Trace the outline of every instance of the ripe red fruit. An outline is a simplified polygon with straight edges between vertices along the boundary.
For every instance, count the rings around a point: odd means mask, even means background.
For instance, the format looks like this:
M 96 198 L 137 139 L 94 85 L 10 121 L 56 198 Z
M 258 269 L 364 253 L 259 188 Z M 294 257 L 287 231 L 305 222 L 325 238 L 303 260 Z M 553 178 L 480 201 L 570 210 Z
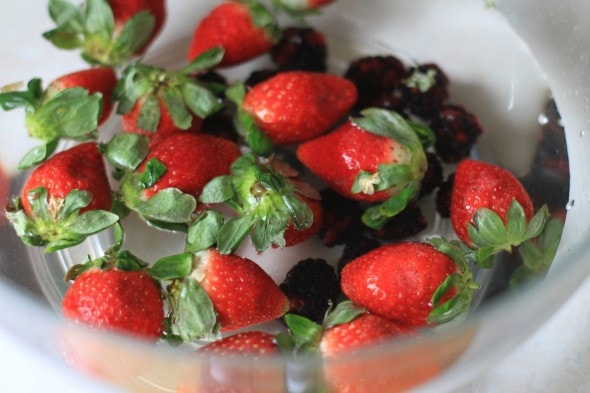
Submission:
M 534 211 L 532 202 L 527 192 L 519 181 L 507 170 L 491 164 L 476 160 L 466 159 L 459 164 L 455 173 L 450 210 L 453 227 L 459 239 L 471 246 L 475 245 L 468 229 L 469 225 L 475 225 L 477 229 L 482 230 L 476 223 L 476 212 L 481 209 L 488 209 L 498 215 L 504 224 L 508 226 L 508 212 L 513 201 L 517 202 L 521 205 L 523 213 L 519 219 L 528 221 L 533 217 Z
M 102 93 L 102 110 L 97 124 L 100 125 L 110 116 L 113 106 L 112 98 L 117 82 L 117 77 L 113 68 L 109 67 L 96 67 L 71 73 L 62 76 L 54 80 L 48 85 L 45 93 L 48 98 L 65 89 L 77 87 L 81 87 L 88 90 L 89 94 Z
M 384 245 L 357 258 L 346 265 L 341 272 L 341 286 L 344 294 L 356 304 L 377 315 L 400 322 L 408 326 L 420 327 L 428 324 L 429 315 L 438 304 L 432 305 L 432 298 L 438 287 L 451 275 L 457 273 L 458 269 L 456 264 L 450 257 L 427 244 L 414 242 L 405 242 Z M 457 293 L 457 289 L 452 286 L 444 295 L 442 301 L 448 300 Z
M 302 243 L 318 233 L 322 225 L 323 219 L 323 210 L 320 201 L 313 199 L 303 197 L 302 199 L 311 209 L 313 213 L 313 221 L 309 227 L 305 229 L 297 229 L 291 221 L 284 232 L 285 246 L 287 247 Z
M 225 49 L 225 55 L 219 66 L 231 66 L 249 60 L 265 53 L 272 47 L 277 35 L 277 28 L 273 16 L 260 4 L 256 2 L 245 3 L 236 1 L 224 1 L 210 11 L 210 13 L 201 20 L 195 29 L 188 53 L 188 59 L 193 60 L 202 53 L 219 45 Z
M 353 106 L 357 96 L 356 89 L 352 83 L 345 79 L 334 75 L 302 71 L 290 71 L 280 73 L 273 77 L 256 85 L 245 95 L 242 106 L 244 111 L 253 116 L 255 123 L 272 142 L 278 145 L 302 142 L 318 136 L 326 131 L 344 117 Z
M 247 355 L 252 356 L 264 356 L 279 353 L 275 338 L 272 334 L 260 331 L 247 331 L 228 336 L 206 345 L 198 350 L 198 352 L 207 353 L 213 355 L 218 355 L 234 357 Z
M 116 269 L 102 270 L 95 269 L 87 271 L 76 278 L 64 297 L 62 305 L 62 311 L 67 318 L 85 323 L 94 327 L 127 333 L 141 338 L 156 339 L 163 333 L 164 323 L 164 310 L 160 287 L 146 271 L 125 271 Z

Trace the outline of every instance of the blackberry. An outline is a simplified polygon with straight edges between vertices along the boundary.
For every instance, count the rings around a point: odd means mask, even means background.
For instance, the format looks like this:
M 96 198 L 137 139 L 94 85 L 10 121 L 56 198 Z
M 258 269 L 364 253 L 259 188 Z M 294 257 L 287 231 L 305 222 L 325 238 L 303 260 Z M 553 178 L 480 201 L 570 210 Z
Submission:
M 320 191 L 321 202 L 324 213 L 324 218 L 318 235 L 326 246 L 332 246 L 344 243 L 349 235 L 362 226 L 360 219 L 363 211 L 359 203 L 355 201 L 344 198 L 333 190 L 329 188 Z
M 482 133 L 482 129 L 479 120 L 472 114 L 466 111 L 465 108 L 459 105 L 446 105 L 441 108 L 436 116 L 431 123 L 431 127 L 436 136 L 435 149 L 442 161 L 448 163 L 456 163 L 469 156 L 472 148 Z
M 326 38 L 322 33 L 310 27 L 288 27 L 282 30 L 280 40 L 270 49 L 270 55 L 273 60 L 281 70 L 299 70 L 321 72 L 325 72 L 327 68 L 326 64 L 327 52 Z
M 321 324 L 323 320 L 330 303 L 335 304 L 336 300 L 340 293 L 339 281 L 337 277 L 335 269 L 331 266 L 323 259 L 308 258 L 300 261 L 295 265 L 291 269 L 287 274 L 284 281 L 280 284 L 280 287 L 290 300 L 293 312 L 306 317 L 316 322 Z
M 450 218 L 450 210 L 452 195 L 452 191 L 454 183 L 454 173 L 448 176 L 447 180 L 442 183 L 439 188 L 437 192 L 436 199 L 436 210 L 442 218 Z
M 338 276 L 340 276 L 342 269 L 350 262 L 355 259 L 380 246 L 381 244 L 377 239 L 368 236 L 361 233 L 358 233 L 354 238 L 345 243 L 342 254 L 340 258 L 337 263 Z
M 403 104 L 414 114 L 429 121 L 440 109 L 449 96 L 448 90 L 449 80 L 447 76 L 439 66 L 433 63 L 427 63 L 411 68 L 405 76 L 404 83 L 401 84 L 400 88 Z
M 354 83 L 357 88 L 358 94 L 358 99 L 354 109 L 359 110 L 367 107 L 374 106 L 397 108 L 399 100 L 398 88 L 401 84 L 406 73 L 406 69 L 404 65 L 400 60 L 393 56 L 368 56 L 356 60 L 351 63 L 345 73 L 344 77 Z
M 234 126 L 233 115 L 229 110 L 225 109 L 204 119 L 202 125 L 202 133 L 208 134 L 225 138 L 237 143 L 239 140 L 239 136 Z
M 378 230 L 372 230 L 373 236 L 378 239 L 390 241 L 394 240 L 398 240 L 414 236 L 418 234 L 428 227 L 428 223 L 421 210 L 416 204 L 409 204 L 405 209 L 393 217 L 386 223 L 384 227 Z
M 427 151 L 426 155 L 428 167 L 422 180 L 421 185 L 419 197 L 423 197 L 429 195 L 437 188 L 442 184 L 443 180 L 443 170 L 441 162 L 435 154 Z
M 272 69 L 263 69 L 261 70 L 256 70 L 252 72 L 244 82 L 247 88 L 252 88 L 257 84 L 267 80 L 275 76 L 279 71 Z

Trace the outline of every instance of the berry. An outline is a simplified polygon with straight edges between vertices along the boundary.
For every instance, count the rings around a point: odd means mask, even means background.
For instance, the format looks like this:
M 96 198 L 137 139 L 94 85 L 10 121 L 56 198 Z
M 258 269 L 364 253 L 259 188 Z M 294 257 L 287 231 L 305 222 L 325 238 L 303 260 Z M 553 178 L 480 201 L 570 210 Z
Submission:
M 345 243 L 342 254 L 337 263 L 338 273 L 341 276 L 342 269 L 351 261 L 381 246 L 381 242 L 373 237 L 358 233 L 357 235 L 353 236 Z
M 271 58 L 281 70 L 299 70 L 325 72 L 327 68 L 326 64 L 327 52 L 326 38 L 321 32 L 310 27 L 288 27 L 282 30 L 281 35 L 277 43 L 271 48 L 270 53 Z
M 356 233 L 356 230 L 361 224 L 360 218 L 363 211 L 360 204 L 356 201 L 345 198 L 329 187 L 320 191 L 322 207 L 324 214 L 323 223 L 319 232 L 319 236 L 324 244 L 330 247 L 347 241 L 350 233 Z
M 378 239 L 389 241 L 398 240 L 411 237 L 417 235 L 425 229 L 427 228 L 428 224 L 419 206 L 414 203 L 412 203 L 386 223 L 383 228 L 377 230 L 373 230 L 372 234 Z
M 431 63 L 427 63 L 413 67 L 407 72 L 404 83 L 400 87 L 403 103 L 414 114 L 428 119 L 435 116 L 449 96 L 448 90 L 449 80 L 447 76 L 444 72 L 438 65 Z
M 443 180 L 443 170 L 441 162 L 435 154 L 430 152 L 426 153 L 427 162 L 428 166 L 421 183 L 419 198 L 429 195 L 442 184 Z
M 436 195 L 436 210 L 439 215 L 443 218 L 450 218 L 451 214 L 450 210 L 451 208 L 452 192 L 454 184 L 454 172 L 448 176 L 447 180 L 442 183 L 439 188 Z
M 482 128 L 477 118 L 472 114 L 467 112 L 464 107 L 457 105 L 445 105 L 439 111 L 431 123 L 431 127 L 436 136 L 435 148 L 438 156 L 446 163 L 457 163 L 463 159 L 469 157 L 472 148 L 482 133 Z

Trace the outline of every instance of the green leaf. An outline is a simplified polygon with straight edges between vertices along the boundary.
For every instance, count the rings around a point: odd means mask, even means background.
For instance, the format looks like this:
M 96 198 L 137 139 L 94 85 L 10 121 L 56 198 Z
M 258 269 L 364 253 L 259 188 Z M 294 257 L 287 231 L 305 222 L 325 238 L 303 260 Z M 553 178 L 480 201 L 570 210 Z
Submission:
M 434 308 L 438 307 L 440 302 L 444 296 L 448 293 L 448 291 L 455 287 L 459 279 L 458 274 L 452 274 L 447 276 L 443 282 L 438 286 L 432 296 L 431 301 Z
M 60 140 L 56 139 L 47 143 L 36 147 L 32 149 L 25 154 L 21 160 L 18 165 L 18 169 L 21 170 L 29 169 L 36 166 L 40 164 L 49 158 L 53 154 L 57 147 Z
M 84 15 L 80 7 L 63 0 L 50 0 L 48 6 L 49 15 L 59 28 L 66 28 L 73 31 L 78 32 L 84 31 Z
M 45 187 L 41 186 L 27 192 L 27 198 L 31 207 L 31 210 L 35 218 L 45 221 L 51 221 L 52 217 L 49 211 L 48 206 L 48 193 Z
M 108 162 L 116 168 L 121 170 L 132 171 L 136 169 L 146 157 L 149 151 L 149 142 L 148 138 L 142 135 L 134 133 L 121 133 L 115 135 L 108 143 L 101 146 L 104 155 Z
M 76 189 L 72 189 L 66 196 L 63 202 L 63 206 L 61 206 L 56 217 L 58 221 L 66 221 L 69 217 L 73 215 L 77 215 L 81 209 L 89 205 L 92 199 L 92 196 L 89 192 Z
M 160 178 L 166 173 L 167 169 L 166 165 L 159 160 L 155 158 L 151 158 L 147 163 L 145 169 L 140 178 L 141 186 L 144 188 L 149 188 L 153 187 Z
M 117 269 L 125 271 L 138 271 L 144 269 L 147 265 L 147 263 L 143 261 L 129 251 L 124 250 L 117 253 L 114 258 L 114 265 Z
M 375 108 L 367 108 L 360 113 L 364 116 L 352 119 L 353 122 L 365 130 L 374 134 L 396 140 L 399 143 L 406 146 L 411 150 L 422 149 L 422 144 L 411 124 L 399 114 L 395 112 L 383 109 Z M 423 132 L 423 126 L 420 130 Z
M 298 230 L 304 230 L 310 228 L 314 221 L 314 216 L 311 207 L 297 196 L 288 193 L 288 194 L 283 195 L 283 200 L 284 204 L 287 208 L 289 215 L 294 226 Z
M 263 219 L 258 219 L 250 232 L 252 242 L 257 252 L 261 252 L 265 250 L 273 244 L 279 247 L 284 247 L 286 244 L 284 237 L 284 233 L 289 222 L 289 218 L 272 209 Z
M 78 48 L 82 45 L 83 41 L 80 37 L 80 35 L 77 31 L 64 28 L 57 28 L 43 33 L 43 37 L 53 44 L 56 47 L 60 49 L 70 50 Z
M 199 117 L 203 119 L 217 112 L 224 107 L 222 103 L 210 90 L 195 83 L 188 82 L 182 85 L 182 92 L 183 100 L 191 111 Z
M 219 337 L 216 314 L 211 300 L 206 292 L 194 279 L 188 277 L 174 281 L 172 293 L 170 304 L 171 306 L 171 331 L 176 335 L 180 336 L 184 341 L 205 340 L 215 339 Z
M 160 102 L 158 97 L 154 95 L 148 95 L 142 103 L 139 115 L 137 119 L 137 127 L 143 130 L 151 132 L 155 132 L 157 129 L 161 119 L 161 115 Z
M 78 216 L 69 229 L 74 232 L 81 235 L 91 235 L 100 232 L 116 223 L 119 219 L 119 216 L 110 212 L 102 210 L 90 210 Z
M 118 101 L 117 112 L 119 114 L 127 114 L 133 109 L 136 103 L 140 98 L 148 96 L 152 86 L 151 78 L 148 76 L 151 72 L 151 67 L 145 66 L 139 63 L 134 63 L 127 67 L 124 71 L 116 86 L 114 94 L 114 99 Z M 158 120 L 160 115 L 158 113 Z
M 220 63 L 223 58 L 225 54 L 225 50 L 222 46 L 218 46 L 210 49 L 202 53 L 193 60 L 192 60 L 190 64 L 183 68 L 181 72 L 186 75 L 210 69 L 216 66 Z
M 128 20 L 114 42 L 114 52 L 118 53 L 121 57 L 126 57 L 136 53 L 138 51 L 147 43 L 152 36 L 156 25 L 156 18 L 149 12 L 144 10 L 137 13 Z
M 485 208 L 481 208 L 474 213 L 473 220 L 473 225 L 468 223 L 468 232 L 470 237 L 475 244 L 481 247 L 488 245 L 501 245 L 506 243 L 506 229 L 504 223 L 497 213 L 490 209 Z
M 365 313 L 365 309 L 361 307 L 356 305 L 350 300 L 346 300 L 339 303 L 332 311 L 327 313 L 322 325 L 325 330 L 329 329 L 335 326 L 345 324 L 352 321 L 357 317 Z
M 191 126 L 192 121 L 192 117 L 187 108 L 184 101 L 183 93 L 179 88 L 173 87 L 169 87 L 161 90 L 161 97 L 165 106 L 170 114 L 176 127 L 185 130 Z
M 167 188 L 158 192 L 146 201 L 138 204 L 136 210 L 146 218 L 169 223 L 185 223 L 190 221 L 192 214 L 196 208 L 196 199 L 191 195 L 185 194 L 177 188 Z
M 412 127 L 422 144 L 423 149 L 426 150 L 431 147 L 435 144 L 436 138 L 434 131 L 429 127 L 425 124 L 413 121 L 408 121 L 408 124 Z
M 396 215 L 406 208 L 409 202 L 414 199 L 416 192 L 415 184 L 411 183 L 397 194 L 391 197 L 382 203 L 380 204 L 374 205 L 366 209 L 361 218 L 363 222 L 369 227 L 375 229 L 379 229 L 383 227 L 388 220 Z
M 231 219 L 224 224 L 220 230 L 217 237 L 217 248 L 221 254 L 229 254 L 233 253 L 249 233 L 256 222 L 255 216 L 247 215 L 236 217 Z
M 506 228 L 507 237 L 510 239 L 522 239 L 526 233 L 527 225 L 525 213 L 523 207 L 514 199 L 510 205 L 507 213 Z
M 198 215 L 195 220 L 190 226 L 187 234 L 185 251 L 194 252 L 204 250 L 213 246 L 216 244 L 218 234 L 224 222 L 224 217 L 220 212 L 209 210 L 205 210 Z
M 295 351 L 303 354 L 310 353 L 317 351 L 320 340 L 324 330 L 322 326 L 302 316 L 295 314 L 289 313 L 284 316 L 284 320 L 289 330 L 294 343 L 294 347 Z
M 232 180 L 232 177 L 226 175 L 224 176 L 219 176 L 214 178 L 206 184 L 199 196 L 199 201 L 203 203 L 210 204 L 221 203 L 226 201 L 230 199 L 234 196 L 234 192 Z
M 181 278 L 188 276 L 192 272 L 193 266 L 193 256 L 191 252 L 183 252 L 185 253 L 165 257 L 158 260 L 154 264 L 150 269 L 150 271 L 153 277 L 159 280 L 169 280 Z
M 543 231 L 550 216 L 550 213 L 547 205 L 543 205 L 531 219 L 528 224 L 527 230 L 524 236 L 526 239 L 530 239 L 539 236 Z
M 100 36 L 105 40 L 109 41 L 113 34 L 115 27 L 115 22 L 113 13 L 109 3 L 105 0 L 86 0 L 86 11 L 84 17 L 84 24 L 85 30 L 88 34 Z
M 259 127 L 255 125 L 253 117 L 250 116 L 240 115 L 240 118 L 244 125 L 247 131 L 246 138 L 246 142 L 255 153 L 261 156 L 266 157 L 270 156 L 274 150 L 274 145 L 272 141 Z M 240 109 L 239 113 L 244 114 L 245 112 Z

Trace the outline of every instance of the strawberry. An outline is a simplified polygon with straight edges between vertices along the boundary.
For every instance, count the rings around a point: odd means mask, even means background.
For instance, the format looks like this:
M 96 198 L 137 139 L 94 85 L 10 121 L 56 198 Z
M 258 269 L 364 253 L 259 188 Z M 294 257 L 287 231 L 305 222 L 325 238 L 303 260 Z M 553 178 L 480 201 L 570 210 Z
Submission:
M 385 110 L 372 108 L 362 112 L 363 116 L 346 122 L 334 131 L 301 144 L 296 151 L 297 156 L 304 165 L 341 195 L 354 200 L 372 202 L 384 202 L 368 209 L 363 216 L 363 222 L 369 226 L 377 229 L 383 226 L 387 220 L 401 211 L 411 201 L 419 195 L 420 183 L 427 169 L 427 160 L 421 139 L 425 139 L 429 144 L 432 139 L 432 133 L 428 128 L 420 124 L 405 120 L 399 114 Z
M 43 90 L 41 79 L 35 78 L 28 82 L 26 90 L 16 91 L 18 84 L 5 87 L 0 94 L 0 104 L 4 110 L 10 110 L 21 107 L 25 108 L 25 124 L 30 136 L 43 142 L 43 146 L 37 147 L 26 155 L 21 162 L 19 168 L 24 169 L 38 165 L 50 156 L 55 150 L 60 139 L 69 139 L 82 140 L 96 138 L 96 128 L 103 123 L 111 113 L 112 103 L 111 99 L 117 80 L 114 70 L 109 67 L 96 67 L 66 74 L 54 80 Z
M 161 134 L 182 130 L 198 131 L 201 126 L 202 119 L 220 110 L 222 105 L 219 99 L 203 84 L 191 74 L 198 72 L 202 72 L 218 63 L 223 55 L 223 50 L 219 48 L 214 48 L 198 56 L 194 61 L 179 71 L 171 71 L 160 68 L 139 63 L 135 63 L 126 68 L 116 90 L 115 98 L 118 102 L 117 113 L 122 116 L 124 130 L 151 136 L 155 133 Z
M 216 240 L 217 248 L 223 253 L 230 253 L 235 251 L 245 237 L 249 234 L 257 251 L 261 252 L 272 245 L 281 247 L 290 246 L 308 239 L 319 230 L 322 218 L 321 206 L 316 200 L 320 198 L 315 190 L 305 183 L 296 179 L 297 172 L 281 161 L 273 159 L 261 161 L 251 152 L 237 159 L 231 166 L 231 174 L 215 178 L 205 187 L 199 201 L 209 204 L 226 203 L 239 214 L 219 227 Z
M 196 200 L 207 183 L 212 179 L 218 176 L 229 174 L 231 164 L 241 155 L 238 145 L 226 139 L 204 134 L 195 134 L 183 132 L 176 132 L 160 139 L 152 145 L 150 151 L 139 166 L 135 171 L 127 173 L 122 179 L 121 190 L 124 202 L 129 208 L 138 212 L 146 219 L 171 223 L 185 223 L 189 221 L 196 207 Z
M 465 259 L 453 254 L 453 258 L 429 244 L 414 242 L 404 242 L 384 245 L 353 260 L 344 267 L 341 273 L 341 285 L 343 293 L 352 301 L 370 312 L 412 327 L 421 327 L 434 322 L 446 321 L 466 311 L 469 307 L 473 289 L 478 286 L 472 282 L 472 276 Z
M 187 55 L 189 60 L 193 60 L 204 52 L 212 48 L 220 46 L 225 49 L 225 55 L 219 66 L 231 66 L 254 58 L 268 52 L 278 37 L 279 31 L 273 15 L 257 0 L 250 0 L 246 1 L 225 1 L 213 8 L 199 23 L 195 29 L 193 35 Z
M 111 191 L 104 164 L 96 143 L 88 142 L 56 154 L 33 171 L 25 183 L 20 198 L 16 199 L 15 206 L 7 212 L 7 216 L 14 226 L 18 234 L 25 243 L 36 246 L 46 246 L 46 251 L 49 252 L 79 244 L 88 236 L 101 231 L 118 221 L 118 215 L 108 212 L 111 208 Z
M 487 257 L 502 250 L 509 251 L 523 242 L 540 234 L 549 215 L 547 207 L 543 206 L 535 215 L 532 202 L 527 192 L 519 181 L 507 170 L 485 162 L 470 159 L 466 159 L 459 164 L 454 176 L 454 183 L 452 191 L 450 213 L 452 225 L 459 239 L 469 246 L 478 249 L 477 261 L 484 266 L 490 265 Z
M 161 259 L 155 263 L 151 270 L 154 276 L 169 283 L 168 287 L 171 333 L 186 341 L 198 339 L 209 339 L 218 335 L 219 331 L 226 332 L 279 318 L 289 309 L 289 302 L 286 296 L 268 274 L 252 260 L 232 254 L 222 254 L 211 248 L 194 253 L 189 252 Z
M 330 74 L 301 71 L 282 72 L 271 78 L 256 85 L 247 93 L 242 85 L 234 85 L 227 93 L 229 97 L 239 108 L 238 119 L 242 129 L 241 131 L 253 149 L 259 154 L 268 155 L 269 151 L 259 148 L 256 139 L 268 140 L 277 145 L 284 145 L 302 142 L 318 136 L 325 132 L 343 118 L 353 106 L 357 96 L 355 86 L 346 79 Z M 256 143 L 252 143 L 253 138 Z
M 163 0 L 86 0 L 83 5 L 77 6 L 62 0 L 49 0 L 49 13 L 52 19 L 57 25 L 55 29 L 46 32 L 42 35 L 58 48 L 69 50 L 80 49 L 83 59 L 92 64 L 97 64 L 117 66 L 129 61 L 135 56 L 140 55 L 158 34 L 166 17 L 166 12 Z
M 266 365 L 259 365 L 259 360 L 275 355 L 280 355 L 274 335 L 261 331 L 254 330 L 242 332 L 228 336 L 206 345 L 196 351 L 200 354 L 206 354 L 217 358 L 242 359 L 247 359 L 247 364 L 234 365 L 223 363 L 203 364 L 199 378 L 195 378 L 194 373 L 181 381 L 176 389 L 176 393 L 206 393 L 221 392 L 244 393 L 268 393 L 280 391 L 284 391 L 284 375 L 283 366 L 279 363 L 275 369 Z
M 104 257 L 79 265 L 74 266 L 68 273 L 65 279 L 73 279 L 73 283 L 68 289 L 62 301 L 62 309 L 64 316 L 77 322 L 81 322 L 97 328 L 119 331 L 141 338 L 153 340 L 158 339 L 164 331 L 164 306 L 161 288 L 145 268 L 145 264 L 127 251 L 118 251 L 119 243 L 112 248 L 107 251 Z
M 336 0 L 273 0 L 273 3 L 278 6 L 290 10 L 297 11 L 314 10 L 328 5 L 334 2 Z

